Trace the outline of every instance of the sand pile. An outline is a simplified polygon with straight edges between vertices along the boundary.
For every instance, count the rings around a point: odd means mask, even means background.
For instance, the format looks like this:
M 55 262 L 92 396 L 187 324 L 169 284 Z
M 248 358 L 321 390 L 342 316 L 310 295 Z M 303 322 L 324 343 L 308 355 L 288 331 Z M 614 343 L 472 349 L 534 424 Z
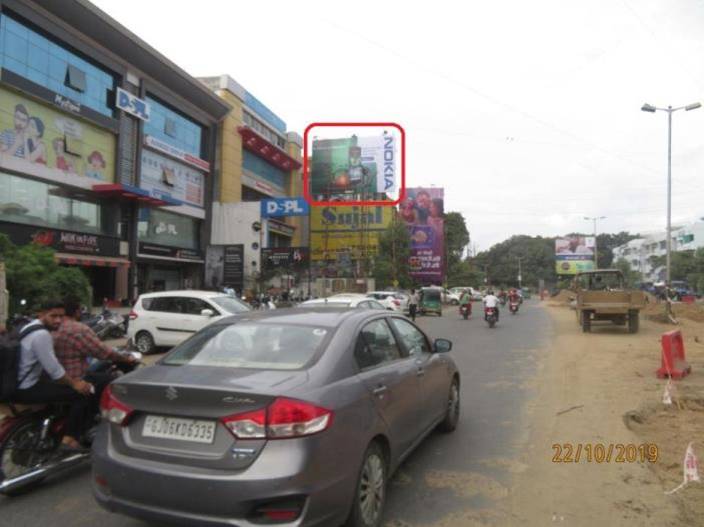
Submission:
M 673 303 L 672 306 L 673 313 L 676 319 L 686 319 L 698 322 L 704 322 L 704 307 L 700 304 Z M 660 322 L 666 323 L 667 319 L 665 315 L 665 304 L 651 302 L 642 310 L 642 314 L 648 319 Z
M 568 303 L 572 301 L 577 296 L 574 292 L 567 290 L 561 290 L 559 293 L 551 298 L 552 301 L 557 302 Z

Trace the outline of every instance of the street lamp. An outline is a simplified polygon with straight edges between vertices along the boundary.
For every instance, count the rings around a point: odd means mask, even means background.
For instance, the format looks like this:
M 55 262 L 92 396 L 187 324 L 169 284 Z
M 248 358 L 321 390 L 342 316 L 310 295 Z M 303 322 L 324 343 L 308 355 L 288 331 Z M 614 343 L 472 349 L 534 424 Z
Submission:
M 594 217 L 586 217 L 585 215 L 584 220 L 589 221 L 593 221 L 594 227 L 593 231 L 594 233 L 594 261 L 595 269 L 599 268 L 598 267 L 597 252 L 597 243 L 596 239 L 597 235 L 597 221 L 600 220 L 606 219 L 606 216 Z
M 671 163 L 672 141 L 672 113 L 679 110 L 691 111 L 699 108 L 702 106 L 700 102 L 695 102 L 688 105 L 674 108 L 671 106 L 664 108 L 656 107 L 650 104 L 646 103 L 642 106 L 641 110 L 646 112 L 653 113 L 657 111 L 663 111 L 668 113 L 668 159 L 667 182 L 667 216 L 666 239 L 666 284 L 669 289 L 671 282 L 671 186 Z
M 518 283 L 519 289 L 522 289 L 522 278 L 521 265 L 521 261 L 523 257 L 517 256 L 518 264 Z

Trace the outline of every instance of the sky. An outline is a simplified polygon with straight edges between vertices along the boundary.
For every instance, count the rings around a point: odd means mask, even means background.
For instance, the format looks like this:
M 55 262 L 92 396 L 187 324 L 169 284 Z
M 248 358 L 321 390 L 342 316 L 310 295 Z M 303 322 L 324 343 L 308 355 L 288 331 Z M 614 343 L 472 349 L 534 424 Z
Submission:
M 228 73 L 301 135 L 308 123 L 324 121 L 394 121 L 405 127 L 407 146 L 407 186 L 444 186 L 446 211 L 461 211 L 467 222 L 474 250 L 481 251 L 515 234 L 554 236 L 571 232 L 591 232 L 594 225 L 583 217 L 607 217 L 598 223 L 599 232 L 650 232 L 664 229 L 666 223 L 667 113 L 641 113 L 642 103 L 677 107 L 704 100 L 704 3 L 700 0 L 519 0 L 410 2 L 367 0 L 352 2 L 270 0 L 266 2 L 153 0 L 94 0 L 95 4 L 195 77 Z M 685 223 L 704 217 L 704 108 L 673 113 L 672 196 L 673 224 Z

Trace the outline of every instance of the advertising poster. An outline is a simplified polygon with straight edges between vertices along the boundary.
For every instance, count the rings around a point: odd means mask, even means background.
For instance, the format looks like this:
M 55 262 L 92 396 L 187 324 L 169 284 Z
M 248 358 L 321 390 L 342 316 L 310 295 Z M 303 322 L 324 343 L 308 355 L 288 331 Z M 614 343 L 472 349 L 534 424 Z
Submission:
M 204 185 L 204 174 L 195 169 L 171 160 L 159 154 L 143 149 L 142 154 L 140 187 L 150 193 L 153 197 L 160 198 L 166 197 L 176 199 L 190 205 L 203 207 Z
M 69 174 L 91 177 L 102 182 L 113 182 L 115 170 L 115 135 L 81 121 L 74 120 L 63 113 L 6 90 L 0 89 L 0 158 L 6 156 L 13 161 L 21 160 L 24 172 L 33 173 L 40 169 L 48 169 Z
M 272 270 L 279 268 L 289 271 L 294 271 L 298 272 L 307 267 L 308 257 L 308 247 L 279 247 L 277 248 L 263 248 L 261 251 L 261 258 L 265 269 Z
M 595 270 L 594 256 L 596 248 L 596 239 L 592 237 L 573 236 L 571 237 L 559 238 L 555 240 L 556 273 L 559 275 L 573 275 L 579 272 Z
M 223 284 L 232 288 L 238 291 L 242 291 L 244 284 L 244 244 L 236 244 L 234 245 L 226 245 L 223 249 Z
M 371 256 L 375 254 L 377 249 L 380 235 L 391 224 L 393 211 L 391 207 L 377 206 L 336 206 L 332 207 L 311 207 L 311 252 L 310 259 L 315 260 L 337 260 L 339 254 L 344 254 L 346 258 L 357 259 L 364 255 Z
M 399 215 L 406 224 L 410 234 L 411 242 L 409 263 L 410 275 L 420 283 L 440 285 L 444 278 L 444 188 L 409 188 L 406 193 L 406 199 L 401 203 Z
M 396 149 L 394 136 L 390 132 L 378 136 L 364 137 L 353 136 L 349 138 L 313 140 L 310 173 L 312 195 L 316 197 L 329 197 L 343 194 L 360 195 L 370 195 L 396 191 Z

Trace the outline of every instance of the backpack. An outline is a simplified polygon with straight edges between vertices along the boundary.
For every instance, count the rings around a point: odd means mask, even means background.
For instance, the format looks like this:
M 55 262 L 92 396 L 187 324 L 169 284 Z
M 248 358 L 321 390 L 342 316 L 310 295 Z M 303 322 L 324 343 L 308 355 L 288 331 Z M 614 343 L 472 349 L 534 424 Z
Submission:
M 21 353 L 21 341 L 28 335 L 37 330 L 46 329 L 43 324 L 32 324 L 32 327 L 25 327 L 19 330 L 15 329 L 10 331 L 4 335 L 0 336 L 0 401 L 6 402 L 11 400 L 13 395 L 24 378 L 18 381 L 18 375 Z

